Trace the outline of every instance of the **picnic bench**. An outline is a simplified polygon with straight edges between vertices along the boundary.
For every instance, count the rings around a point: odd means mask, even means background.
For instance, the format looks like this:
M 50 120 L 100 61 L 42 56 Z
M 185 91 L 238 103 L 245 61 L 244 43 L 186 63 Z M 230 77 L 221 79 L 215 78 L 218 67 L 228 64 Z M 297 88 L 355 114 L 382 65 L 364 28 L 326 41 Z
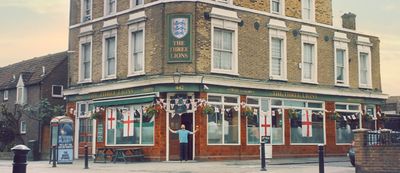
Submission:
M 113 161 L 115 154 L 115 149 L 113 148 L 104 147 L 102 148 L 98 148 L 96 149 L 96 153 L 94 155 L 94 163 L 106 163 L 108 159 L 109 160 Z
M 134 159 L 138 160 L 143 161 L 144 157 L 143 150 L 140 148 L 117 148 L 119 149 L 115 149 L 115 154 L 113 158 L 113 162 L 115 163 L 120 160 L 125 162 L 126 164 L 127 162 L 128 161 L 133 161 Z

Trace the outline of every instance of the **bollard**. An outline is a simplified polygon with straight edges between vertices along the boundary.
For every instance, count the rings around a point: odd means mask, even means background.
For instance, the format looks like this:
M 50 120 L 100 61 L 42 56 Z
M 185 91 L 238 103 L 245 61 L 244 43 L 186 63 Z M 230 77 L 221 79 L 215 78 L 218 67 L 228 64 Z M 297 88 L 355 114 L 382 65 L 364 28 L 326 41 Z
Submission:
M 88 164 L 88 146 L 86 145 L 84 146 L 85 150 L 85 165 L 84 169 L 89 169 Z
M 53 164 L 52 167 L 56 167 L 56 163 L 57 159 L 56 156 L 57 158 L 56 145 L 54 145 L 52 146 L 53 152 L 53 156 L 52 160 Z
M 267 171 L 266 168 L 265 153 L 265 143 L 263 139 L 261 142 L 261 170 L 259 171 Z
M 319 144 L 318 146 L 319 158 L 319 173 L 324 173 L 324 146 L 323 144 Z
M 23 145 L 16 145 L 18 146 L 14 146 L 11 150 L 14 152 L 13 165 L 13 173 L 26 173 L 27 159 L 27 155 L 30 150 L 27 146 Z

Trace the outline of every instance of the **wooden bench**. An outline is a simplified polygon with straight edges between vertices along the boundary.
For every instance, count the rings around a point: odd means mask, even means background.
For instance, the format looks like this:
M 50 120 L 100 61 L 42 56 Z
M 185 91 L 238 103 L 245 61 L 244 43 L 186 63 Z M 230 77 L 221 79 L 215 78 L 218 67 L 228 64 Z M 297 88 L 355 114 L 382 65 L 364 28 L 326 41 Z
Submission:
M 115 156 L 115 149 L 111 148 L 98 148 L 97 147 L 96 152 L 94 155 L 94 163 L 106 163 L 108 159 L 109 160 L 113 161 Z
M 143 161 L 144 157 L 143 150 L 140 148 L 118 148 L 120 149 L 115 149 L 115 154 L 113 160 L 114 164 L 115 163 L 120 160 L 124 161 L 126 164 L 128 160 L 131 161 L 135 160 L 133 159 L 138 159 L 141 161 Z

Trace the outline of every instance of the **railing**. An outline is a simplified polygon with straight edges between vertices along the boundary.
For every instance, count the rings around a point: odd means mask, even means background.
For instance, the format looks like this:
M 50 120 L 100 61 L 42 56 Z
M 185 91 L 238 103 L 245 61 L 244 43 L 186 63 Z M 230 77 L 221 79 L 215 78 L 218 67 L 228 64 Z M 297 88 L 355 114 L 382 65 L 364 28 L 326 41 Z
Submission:
M 367 133 L 366 138 L 364 145 L 367 146 L 395 146 L 400 145 L 400 132 L 392 131 L 371 131 Z

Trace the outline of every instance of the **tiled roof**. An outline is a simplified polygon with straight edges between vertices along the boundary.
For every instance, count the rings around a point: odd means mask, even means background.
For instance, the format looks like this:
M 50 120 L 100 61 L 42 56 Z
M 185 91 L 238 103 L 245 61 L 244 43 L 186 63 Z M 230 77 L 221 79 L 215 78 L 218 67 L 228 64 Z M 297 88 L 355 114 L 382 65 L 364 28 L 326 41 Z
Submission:
M 26 60 L 0 68 L 0 90 L 12 88 L 15 88 L 18 82 L 19 77 L 21 74 L 25 85 L 30 85 L 38 83 L 41 81 L 57 67 L 62 62 L 67 59 L 67 51 L 34 58 Z M 45 75 L 43 75 L 43 67 L 45 67 Z M 15 80 L 14 78 L 15 75 Z

